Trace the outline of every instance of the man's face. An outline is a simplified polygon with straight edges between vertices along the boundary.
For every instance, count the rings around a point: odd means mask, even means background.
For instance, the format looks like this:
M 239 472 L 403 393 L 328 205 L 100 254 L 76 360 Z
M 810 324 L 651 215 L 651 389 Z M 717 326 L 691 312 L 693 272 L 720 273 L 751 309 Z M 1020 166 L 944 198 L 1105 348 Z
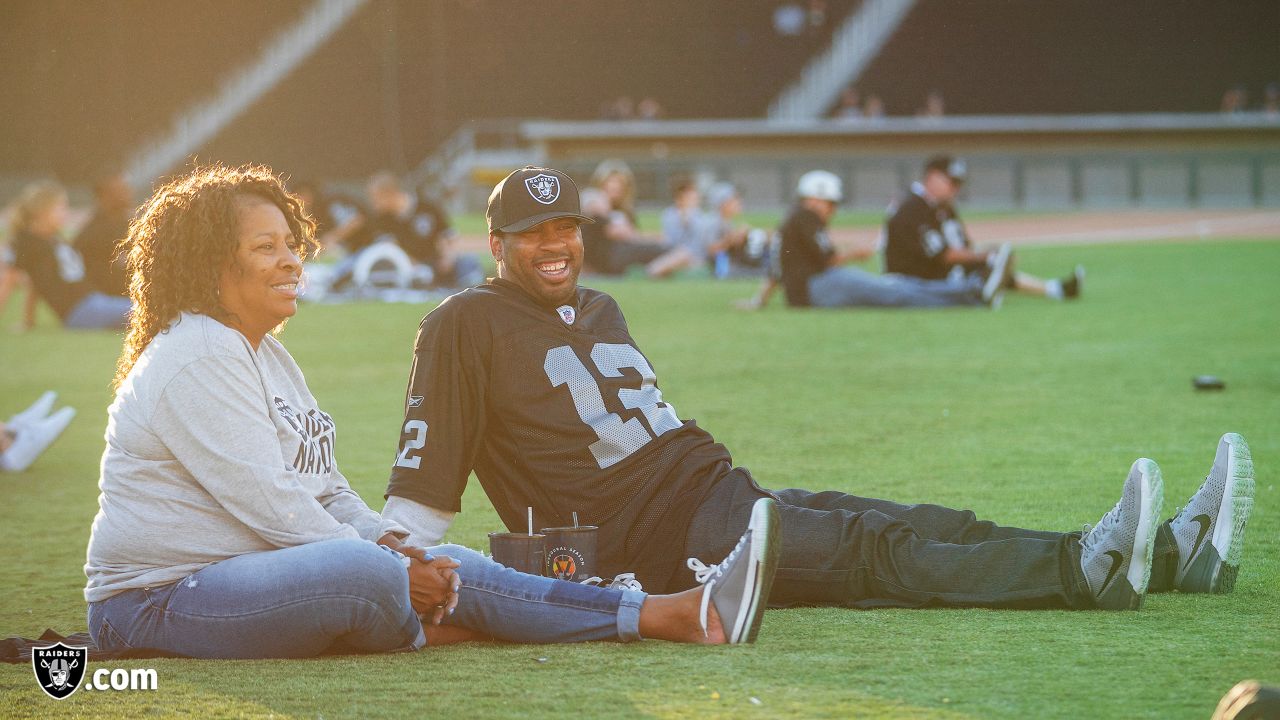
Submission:
M 491 233 L 489 237 L 491 253 L 498 265 L 498 276 L 519 285 L 542 304 L 550 307 L 570 303 L 575 295 L 583 260 L 583 245 L 577 219 L 569 218 L 554 218 L 519 233 L 509 233 L 499 236 Z
M 959 185 L 943 172 L 936 170 L 930 170 L 926 175 L 923 181 L 923 185 L 930 196 L 940 202 L 949 203 L 954 200 L 959 190 Z

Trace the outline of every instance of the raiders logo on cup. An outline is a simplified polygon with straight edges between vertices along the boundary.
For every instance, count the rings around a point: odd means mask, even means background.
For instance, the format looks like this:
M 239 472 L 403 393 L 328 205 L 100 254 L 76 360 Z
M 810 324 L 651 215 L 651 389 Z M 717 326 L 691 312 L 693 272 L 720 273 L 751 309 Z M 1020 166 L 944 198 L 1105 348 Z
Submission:
M 70 696 L 79 688 L 85 674 L 88 656 L 88 648 L 68 646 L 60 642 L 54 645 L 32 648 L 32 665 L 35 676 L 43 691 L 51 697 L 60 700 Z

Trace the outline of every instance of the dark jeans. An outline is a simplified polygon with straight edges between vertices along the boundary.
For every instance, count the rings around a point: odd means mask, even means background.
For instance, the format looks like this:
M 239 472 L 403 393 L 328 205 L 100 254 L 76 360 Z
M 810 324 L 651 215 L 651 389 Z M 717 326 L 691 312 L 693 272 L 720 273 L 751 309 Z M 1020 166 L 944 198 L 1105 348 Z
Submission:
M 1080 567 L 1079 533 L 1061 533 L 1004 527 L 977 519 L 973 513 L 929 504 L 905 505 L 831 491 L 816 493 L 798 489 L 762 491 L 744 469 L 738 468 L 728 473 L 697 508 L 685 541 L 688 556 L 717 558 L 726 555 L 746 528 L 752 504 L 760 497 L 774 495 L 779 504 L 782 556 L 770 599 L 770 606 L 820 605 L 862 608 L 905 607 L 1082 608 L 1094 606 Z

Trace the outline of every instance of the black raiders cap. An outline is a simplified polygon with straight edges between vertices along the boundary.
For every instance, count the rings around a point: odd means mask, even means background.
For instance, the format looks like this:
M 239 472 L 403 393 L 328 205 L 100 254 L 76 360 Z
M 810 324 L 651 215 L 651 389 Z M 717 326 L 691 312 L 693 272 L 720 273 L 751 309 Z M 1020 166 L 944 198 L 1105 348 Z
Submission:
M 954 182 L 963 183 L 967 178 L 967 167 L 965 161 L 948 155 L 937 155 L 930 158 L 925 165 L 925 172 L 934 171 L 942 172 Z
M 557 170 L 541 167 L 527 166 L 511 173 L 496 185 L 489 198 L 486 214 L 490 231 L 513 233 L 522 232 L 538 224 L 554 218 L 571 217 L 582 222 L 595 222 L 589 217 L 581 214 L 579 190 L 573 180 L 567 175 Z

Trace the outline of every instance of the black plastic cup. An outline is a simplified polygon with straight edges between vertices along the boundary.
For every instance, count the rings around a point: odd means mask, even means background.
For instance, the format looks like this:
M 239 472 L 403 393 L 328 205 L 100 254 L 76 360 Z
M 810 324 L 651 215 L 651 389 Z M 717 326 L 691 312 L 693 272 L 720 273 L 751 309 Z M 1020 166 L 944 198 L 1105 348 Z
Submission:
M 545 567 L 545 576 L 575 582 L 579 582 L 592 576 L 597 571 L 596 556 L 598 526 L 583 526 L 574 527 L 543 528 L 541 532 L 546 536 Z
M 544 574 L 545 558 L 545 535 L 539 534 L 493 532 L 488 534 L 491 554 L 495 562 L 524 573 L 540 576 Z

